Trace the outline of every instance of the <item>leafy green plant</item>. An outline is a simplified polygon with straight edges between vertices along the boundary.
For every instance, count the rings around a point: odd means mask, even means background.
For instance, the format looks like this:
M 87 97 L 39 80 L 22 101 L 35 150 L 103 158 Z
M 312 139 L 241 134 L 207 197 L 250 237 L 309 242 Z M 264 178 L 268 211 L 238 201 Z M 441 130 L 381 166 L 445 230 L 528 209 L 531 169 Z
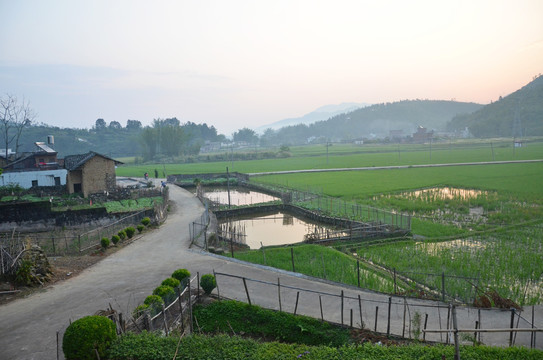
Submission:
M 138 224 L 137 227 L 138 233 L 142 233 L 143 229 L 144 231 L 145 226 L 141 224 Z
M 115 245 L 120 241 L 120 237 L 117 235 L 113 235 L 111 238 L 112 243 Z
M 153 295 L 157 295 L 161 297 L 165 302 L 175 296 L 175 291 L 173 287 L 164 285 L 161 285 L 154 289 L 153 294 Z
M 103 237 L 100 242 L 102 249 L 104 249 L 104 250 L 108 248 L 110 244 L 110 242 L 109 238 L 105 237 Z
M 31 261 L 27 260 L 22 260 L 21 263 L 16 272 L 15 281 L 19 284 L 25 285 L 28 286 L 32 284 L 32 279 L 31 275 L 32 267 L 33 265 Z
M 421 332 L 421 323 L 422 319 L 421 314 L 417 311 L 416 310 L 413 317 L 411 320 L 412 329 L 413 337 L 417 340 L 421 339 L 420 338 Z
M 124 229 L 124 230 L 126 234 L 129 239 L 132 238 L 135 232 L 136 231 L 134 227 L 128 227 Z
M 211 274 L 206 274 L 202 276 L 200 281 L 200 285 L 204 291 L 207 295 L 211 294 L 211 293 L 216 286 L 216 281 L 215 277 Z
M 180 282 L 178 279 L 171 277 L 162 281 L 161 285 L 169 286 L 173 288 L 176 288 L 180 286 Z
M 141 224 L 145 226 L 150 226 L 148 225 L 152 222 L 151 221 L 149 217 L 145 217 L 141 220 Z
M 118 233 L 119 238 L 122 240 L 124 240 L 126 237 L 127 236 L 125 230 L 120 230 Z
M 102 358 L 104 358 L 107 350 L 111 344 L 117 337 L 116 331 L 116 327 L 112 320 L 102 316 L 87 316 L 74 321 L 66 330 L 63 337 L 62 349 L 67 360 L 76 359 L 84 360 L 89 359 L 96 359 L 96 352 Z

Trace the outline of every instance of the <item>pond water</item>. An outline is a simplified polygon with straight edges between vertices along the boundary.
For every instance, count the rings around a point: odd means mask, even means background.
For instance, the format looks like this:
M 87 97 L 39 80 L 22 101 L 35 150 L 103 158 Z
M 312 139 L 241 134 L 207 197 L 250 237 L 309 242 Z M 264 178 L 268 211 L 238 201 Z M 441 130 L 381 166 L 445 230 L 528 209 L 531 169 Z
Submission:
M 304 241 L 304 236 L 309 233 L 315 231 L 315 227 L 322 228 L 322 225 L 316 225 L 291 215 L 279 211 L 278 213 L 253 217 L 249 219 L 242 219 L 221 223 L 222 226 L 227 226 L 232 229 L 235 228 L 237 232 L 241 232 L 245 234 L 239 241 L 245 243 L 252 249 L 259 249 L 262 245 L 266 246 L 299 243 Z
M 430 199 L 450 200 L 455 199 L 466 200 L 475 199 L 482 195 L 486 195 L 489 193 L 486 191 L 471 189 L 466 189 L 450 187 L 435 187 L 433 188 L 423 189 L 419 190 L 403 192 L 399 194 L 395 194 L 381 195 L 378 197 L 399 197 L 411 199 Z
M 236 206 L 245 205 L 249 205 L 274 201 L 280 199 L 276 197 L 256 191 L 245 189 L 241 187 L 230 187 L 230 204 Z M 212 188 L 204 188 L 204 196 L 210 200 L 217 203 L 228 205 L 228 191 L 227 187 L 216 187 Z

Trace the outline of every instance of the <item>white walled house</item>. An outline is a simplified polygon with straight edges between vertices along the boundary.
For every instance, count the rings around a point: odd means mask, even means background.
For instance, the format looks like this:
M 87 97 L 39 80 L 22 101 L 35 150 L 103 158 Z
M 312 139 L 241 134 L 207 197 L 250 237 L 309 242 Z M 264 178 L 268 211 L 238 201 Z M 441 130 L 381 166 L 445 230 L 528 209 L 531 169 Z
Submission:
M 67 171 L 66 169 L 59 169 L 55 170 L 25 171 L 19 171 L 5 172 L 0 175 L 0 186 L 6 186 L 16 184 L 26 189 L 38 186 L 62 186 L 66 185 Z

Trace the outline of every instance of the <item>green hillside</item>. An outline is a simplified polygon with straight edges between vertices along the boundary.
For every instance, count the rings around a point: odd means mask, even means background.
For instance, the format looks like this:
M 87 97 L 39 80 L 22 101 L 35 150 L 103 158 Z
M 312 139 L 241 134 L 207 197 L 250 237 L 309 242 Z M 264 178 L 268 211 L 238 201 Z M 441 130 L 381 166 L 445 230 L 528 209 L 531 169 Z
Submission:
M 447 125 L 448 131 L 462 131 L 467 127 L 473 136 L 482 138 L 489 137 L 511 137 L 538 136 L 543 135 L 543 76 L 539 75 L 530 83 L 513 93 L 470 114 L 459 115 L 453 118 Z
M 452 101 L 434 100 L 405 100 L 397 102 L 378 104 L 356 110 L 352 112 L 338 115 L 324 121 L 320 121 L 310 125 L 303 124 L 285 127 L 276 132 L 276 137 L 284 143 L 291 144 L 300 144 L 310 137 L 319 138 L 325 138 L 333 141 L 350 140 L 360 138 L 370 138 L 374 137 L 383 138 L 390 137 L 390 130 L 399 130 L 403 132 L 402 137 L 411 135 L 420 126 L 439 131 L 445 130 L 447 123 L 454 117 L 460 114 L 470 113 L 480 109 L 483 105 L 472 103 L 465 103 Z

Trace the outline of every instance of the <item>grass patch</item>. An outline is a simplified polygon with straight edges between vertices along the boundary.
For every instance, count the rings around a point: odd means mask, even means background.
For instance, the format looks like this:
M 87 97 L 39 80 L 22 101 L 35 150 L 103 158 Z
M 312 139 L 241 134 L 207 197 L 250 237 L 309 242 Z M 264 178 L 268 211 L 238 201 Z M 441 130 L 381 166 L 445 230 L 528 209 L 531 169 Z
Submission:
M 333 248 L 317 245 L 307 245 L 293 246 L 295 271 L 306 275 L 356 286 L 358 285 L 358 279 L 357 262 L 355 258 Z M 274 247 L 261 250 L 252 250 L 244 252 L 235 252 L 235 258 L 253 263 L 265 265 L 284 270 L 292 271 L 291 247 Z M 364 264 L 361 264 L 360 281 L 360 286 L 364 288 L 387 293 L 394 292 L 393 283 L 391 279 L 388 275 L 377 274 L 364 268 Z
M 273 311 L 256 306 L 236 301 L 217 301 L 205 306 L 198 306 L 194 308 L 193 315 L 197 322 L 201 331 L 208 334 L 228 333 L 233 331 L 237 333 L 246 333 L 255 337 L 272 338 L 278 341 L 310 345 L 317 345 L 324 344 L 335 347 L 348 343 L 350 335 L 348 329 L 339 327 L 308 317 Z

